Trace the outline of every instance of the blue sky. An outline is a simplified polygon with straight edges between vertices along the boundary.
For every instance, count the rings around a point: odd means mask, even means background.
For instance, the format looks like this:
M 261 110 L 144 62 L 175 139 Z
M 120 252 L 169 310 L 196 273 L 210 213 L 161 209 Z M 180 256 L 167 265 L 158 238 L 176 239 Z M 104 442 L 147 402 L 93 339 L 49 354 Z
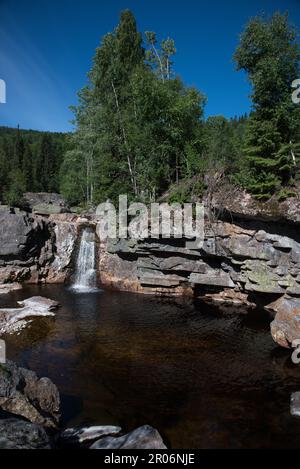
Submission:
M 223 114 L 228 117 L 248 112 L 250 108 L 250 87 L 244 74 L 236 72 L 232 56 L 238 42 L 238 38 L 249 17 L 262 13 L 271 14 L 276 10 L 289 11 L 291 21 L 300 28 L 300 0 L 141 0 L 0 0 L 0 79 L 5 79 L 7 86 L 7 104 L 0 104 L 0 125 L 17 126 L 41 130 L 66 131 L 72 128 L 70 121 L 72 117 L 69 106 L 77 103 L 77 91 L 88 82 L 86 75 L 91 66 L 91 60 L 102 36 L 113 29 L 118 22 L 119 14 L 122 9 L 130 8 L 136 16 L 140 31 L 156 31 L 161 38 L 169 36 L 175 39 L 177 50 L 176 71 L 188 85 L 195 86 L 207 95 L 206 116 Z

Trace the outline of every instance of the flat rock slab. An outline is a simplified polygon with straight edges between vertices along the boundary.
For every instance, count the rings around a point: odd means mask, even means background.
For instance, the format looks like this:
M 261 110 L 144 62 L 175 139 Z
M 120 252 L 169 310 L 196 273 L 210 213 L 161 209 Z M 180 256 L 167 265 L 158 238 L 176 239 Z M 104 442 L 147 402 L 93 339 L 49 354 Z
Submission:
M 59 303 L 55 301 L 42 297 L 33 297 L 19 302 L 17 303 L 21 306 L 18 308 L 6 308 L 0 309 L 0 335 L 6 333 L 8 334 L 16 332 L 22 329 L 27 326 L 29 318 L 38 317 L 52 316 L 56 315 L 53 312 L 59 307 Z
M 105 437 L 101 439 L 92 445 L 90 449 L 148 449 L 152 450 L 159 449 L 167 449 L 163 442 L 162 438 L 156 429 L 150 426 L 146 425 L 139 428 L 126 435 L 119 437 Z

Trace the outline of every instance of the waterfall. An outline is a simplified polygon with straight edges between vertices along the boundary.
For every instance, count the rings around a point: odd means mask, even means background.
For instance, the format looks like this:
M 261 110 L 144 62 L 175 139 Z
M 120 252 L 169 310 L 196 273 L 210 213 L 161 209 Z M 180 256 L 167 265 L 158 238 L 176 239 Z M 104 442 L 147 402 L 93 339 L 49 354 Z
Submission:
M 95 233 L 91 228 L 87 228 L 83 230 L 81 238 L 79 251 L 76 266 L 75 277 L 74 282 L 72 288 L 79 291 L 94 291 L 97 287 L 97 278 L 95 266 L 96 264 L 96 244 Z

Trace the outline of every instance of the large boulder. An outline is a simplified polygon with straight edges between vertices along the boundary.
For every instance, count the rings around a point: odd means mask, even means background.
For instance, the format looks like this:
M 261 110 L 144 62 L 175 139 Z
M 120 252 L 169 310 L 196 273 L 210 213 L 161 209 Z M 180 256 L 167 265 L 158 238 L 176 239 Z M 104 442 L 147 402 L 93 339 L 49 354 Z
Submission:
M 146 425 L 137 429 L 126 435 L 119 437 L 113 437 L 111 436 L 102 438 L 91 446 L 91 449 L 148 449 L 150 450 L 167 449 L 160 435 L 157 430 L 150 426 Z
M 48 235 L 45 225 L 41 219 L 34 219 L 25 212 L 17 210 L 13 211 L 6 209 L 8 210 L 0 210 L 0 259 L 4 261 L 11 261 L 16 259 L 21 261 L 25 261 L 39 254 L 39 249 L 44 240 Z
M 50 439 L 45 430 L 40 426 L 21 420 L 12 418 L 8 419 L 0 420 L 0 450 L 5 449 L 31 450 L 48 449 L 52 447 Z
M 281 222 L 300 224 L 300 202 L 299 198 L 300 192 L 300 188 L 298 187 L 294 189 L 295 197 L 291 197 L 284 201 L 279 201 L 276 195 L 267 201 L 260 201 L 256 199 L 250 194 L 245 191 L 224 184 L 220 185 L 220 189 L 215 192 L 212 202 L 213 208 L 219 210 L 221 212 L 227 212 L 232 217 L 239 219 Z M 224 196 L 224 188 L 229 195 L 230 196 Z
M 64 213 L 69 212 L 70 210 L 68 205 L 61 195 L 54 193 L 24 193 L 23 197 L 26 207 L 34 213 L 38 215 L 48 216 L 48 215 Z
M 300 298 L 287 296 L 286 295 L 265 307 L 273 316 L 275 313 L 275 318 L 271 325 L 271 333 L 275 342 L 281 346 L 286 348 L 290 348 L 295 340 L 300 340 Z
M 34 372 L 19 367 L 11 361 L 7 361 L 7 363 L 0 365 L 0 408 L 4 411 L 24 418 L 33 423 L 50 428 L 56 428 L 60 419 L 60 397 L 57 387 L 47 378 L 38 378 Z
M 51 224 L 46 220 L 40 217 L 34 216 L 16 209 L 12 210 L 7 208 L 0 211 L 0 284 L 12 283 L 29 281 L 38 282 L 46 265 L 51 263 L 54 257 L 54 242 Z

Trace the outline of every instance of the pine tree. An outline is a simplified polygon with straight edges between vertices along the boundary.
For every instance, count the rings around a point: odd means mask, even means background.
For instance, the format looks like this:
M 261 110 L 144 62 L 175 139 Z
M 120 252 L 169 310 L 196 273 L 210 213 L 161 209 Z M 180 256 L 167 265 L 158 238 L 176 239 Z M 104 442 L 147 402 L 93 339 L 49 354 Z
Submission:
M 25 149 L 24 141 L 21 135 L 20 130 L 18 125 L 17 132 L 17 133 L 15 145 L 14 164 L 16 168 L 21 169 L 23 164 L 23 160 Z
M 51 186 L 51 181 L 53 180 L 55 173 L 55 154 L 52 139 L 49 133 L 45 133 L 42 137 L 36 163 L 36 169 L 35 178 L 37 182 L 38 190 L 47 192 Z
M 25 184 L 27 192 L 28 191 L 32 191 L 33 183 L 33 157 L 30 145 L 28 144 L 27 143 L 25 150 L 23 160 L 22 169 L 25 180 Z

